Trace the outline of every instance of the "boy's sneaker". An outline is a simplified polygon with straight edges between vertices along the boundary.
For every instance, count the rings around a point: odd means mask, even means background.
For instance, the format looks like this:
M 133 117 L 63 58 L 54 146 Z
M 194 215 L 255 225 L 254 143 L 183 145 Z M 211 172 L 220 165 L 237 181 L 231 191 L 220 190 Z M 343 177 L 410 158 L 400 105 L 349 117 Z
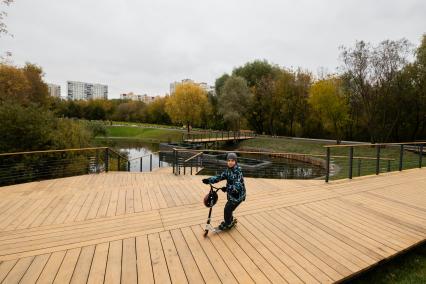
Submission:
M 226 230 L 228 227 L 225 222 L 226 221 L 222 221 L 222 222 L 218 227 L 218 229 L 222 231 L 222 230 Z

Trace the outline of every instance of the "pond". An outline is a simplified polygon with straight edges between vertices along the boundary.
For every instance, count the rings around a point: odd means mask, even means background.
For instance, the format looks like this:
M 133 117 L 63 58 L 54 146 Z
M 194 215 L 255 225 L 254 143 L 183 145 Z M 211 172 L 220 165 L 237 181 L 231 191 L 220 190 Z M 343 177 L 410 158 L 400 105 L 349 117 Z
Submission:
M 323 177 L 325 174 L 325 170 L 323 167 L 314 165 L 310 163 L 287 158 L 251 157 L 248 155 L 239 156 L 239 164 L 243 171 L 243 175 L 246 177 L 271 178 L 280 179 L 314 179 Z M 203 165 L 203 169 L 197 174 L 204 175 L 213 175 L 218 174 L 226 168 L 226 163 L 224 159 L 220 161 L 206 163 Z
M 246 155 L 241 156 L 239 162 L 246 177 L 256 177 L 286 179 L 313 179 L 325 176 L 325 168 L 305 162 L 292 159 L 262 156 Z M 166 158 L 164 154 L 160 157 L 158 153 L 159 149 L 159 143 L 144 142 L 136 140 L 116 139 L 109 139 L 107 140 L 98 140 L 96 144 L 99 146 L 107 146 L 112 147 L 126 153 L 131 162 L 130 167 L 130 172 L 140 172 L 141 161 L 140 157 L 142 157 L 142 171 L 146 172 L 159 167 L 165 167 L 172 165 L 166 162 Z M 203 169 L 197 174 L 204 175 L 214 175 L 221 172 L 226 167 L 225 156 L 222 154 L 212 160 L 204 159 Z M 167 159 L 170 161 L 170 157 Z
M 130 161 L 130 172 L 145 172 L 150 171 L 151 167 L 154 169 L 158 168 L 159 166 L 164 167 L 170 166 L 169 163 L 165 162 L 162 157 L 160 162 L 160 156 L 158 152 L 159 148 L 159 144 L 135 140 L 118 139 L 100 140 L 100 139 L 95 143 L 100 146 L 105 146 L 112 147 L 116 149 L 120 150 L 120 152 L 125 153 Z M 141 160 L 142 162 L 142 170 L 141 167 Z M 152 160 L 150 159 L 152 154 Z

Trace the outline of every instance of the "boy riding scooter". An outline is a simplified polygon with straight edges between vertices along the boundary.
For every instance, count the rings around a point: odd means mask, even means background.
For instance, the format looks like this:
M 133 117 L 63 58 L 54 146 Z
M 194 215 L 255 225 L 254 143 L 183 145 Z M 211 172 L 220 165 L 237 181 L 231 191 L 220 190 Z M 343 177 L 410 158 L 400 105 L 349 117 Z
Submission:
M 227 168 L 219 175 L 204 179 L 201 181 L 205 184 L 211 184 L 216 183 L 222 180 L 227 180 L 226 186 L 221 190 L 227 193 L 227 202 L 224 208 L 224 221 L 219 225 L 218 230 L 226 230 L 231 228 L 235 225 L 236 219 L 233 218 L 233 211 L 245 200 L 246 196 L 246 191 L 242 172 L 241 168 L 237 163 L 237 155 L 234 153 L 228 153 L 227 158 Z

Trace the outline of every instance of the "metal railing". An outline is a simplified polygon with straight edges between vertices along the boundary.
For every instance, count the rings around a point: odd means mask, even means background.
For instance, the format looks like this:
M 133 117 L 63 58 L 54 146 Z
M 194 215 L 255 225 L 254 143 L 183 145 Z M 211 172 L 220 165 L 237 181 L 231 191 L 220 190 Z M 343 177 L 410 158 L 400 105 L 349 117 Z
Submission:
M 56 150 L 32 151 L 9 153 L 0 153 L 0 186 L 41 180 L 93 173 L 127 170 L 127 157 L 126 157 L 112 149 L 107 147 L 94 147 L 90 148 L 70 149 Z
M 139 172 L 144 172 L 144 160 L 148 159 L 149 160 L 148 167 L 148 171 L 154 171 L 152 170 L 156 168 L 155 166 L 157 165 L 159 169 L 165 165 L 168 165 L 168 157 L 171 156 L 172 151 L 159 151 L 155 152 L 152 152 L 152 153 L 133 158 L 132 158 L 127 161 L 127 167 L 128 171 L 131 171 L 133 163 L 136 167 L 137 167 Z M 155 157 L 158 156 L 158 161 L 154 161 L 153 157 Z
M 378 175 L 383 172 L 400 171 L 417 167 L 421 168 L 423 165 L 424 146 L 426 142 L 407 142 L 403 143 L 380 143 L 372 144 L 368 143 L 348 145 L 326 145 L 326 170 L 325 181 L 328 182 L 332 178 L 338 179 L 341 178 L 347 178 L 352 179 L 354 176 L 354 170 L 356 170 L 356 175 L 358 176 L 374 174 Z M 362 160 L 355 156 L 356 151 L 364 156 Z M 332 172 L 337 166 L 340 173 Z M 332 155 L 332 151 L 341 155 L 335 156 Z M 358 160 L 357 166 L 353 164 Z
M 174 149 L 173 154 L 172 168 L 175 175 L 197 174 L 210 175 L 217 175 L 227 167 L 226 160 L 227 153 L 233 152 L 238 155 L 238 163 L 243 168 L 244 176 L 251 177 L 280 178 L 300 178 L 302 179 L 323 177 L 325 173 L 325 163 L 323 158 L 326 155 L 318 155 L 295 153 L 247 151 L 200 150 Z

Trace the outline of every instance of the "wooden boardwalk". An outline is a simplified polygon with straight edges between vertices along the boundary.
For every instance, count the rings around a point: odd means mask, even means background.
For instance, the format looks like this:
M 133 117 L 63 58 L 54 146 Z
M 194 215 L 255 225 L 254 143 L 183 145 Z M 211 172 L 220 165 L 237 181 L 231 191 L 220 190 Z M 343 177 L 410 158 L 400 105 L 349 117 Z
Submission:
M 184 139 L 183 141 L 187 143 L 200 143 L 219 142 L 237 141 L 250 140 L 248 139 L 253 139 L 256 137 L 246 136 L 239 136 L 235 137 L 231 136 L 233 137 L 216 137 L 198 138 Z
M 203 238 L 203 228 L 208 211 L 200 202 L 209 188 L 200 182 L 202 176 L 175 176 L 163 171 L 148 173 L 113 173 L 73 177 L 4 187 L 0 188 L 0 283 L 188 283 L 323 283 L 338 282 L 421 242 L 426 239 L 426 169 L 414 169 L 408 171 L 327 183 L 320 181 L 256 179 L 246 178 L 248 193 L 247 201 L 235 211 L 240 223 L 233 230 Z M 220 200 L 213 211 L 215 225 L 221 220 L 225 195 L 220 194 Z

